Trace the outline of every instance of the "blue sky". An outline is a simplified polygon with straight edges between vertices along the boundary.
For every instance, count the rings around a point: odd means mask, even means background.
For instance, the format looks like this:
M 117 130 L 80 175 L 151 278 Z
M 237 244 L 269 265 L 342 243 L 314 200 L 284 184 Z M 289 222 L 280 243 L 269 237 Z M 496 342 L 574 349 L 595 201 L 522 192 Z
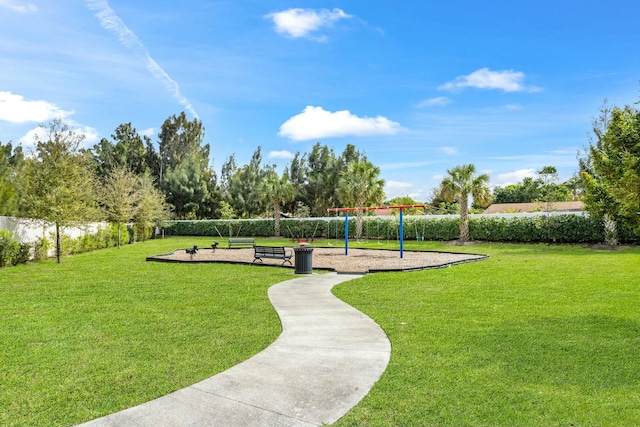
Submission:
M 449 0 L 340 0 L 330 1 L 220 0 L 136 0 L 0 0 L 0 142 L 19 142 L 29 149 L 38 125 L 60 116 L 86 135 L 87 147 L 110 135 L 119 124 L 131 122 L 138 131 L 156 140 L 160 125 L 168 116 L 184 111 L 202 121 L 206 130 L 205 141 L 212 146 L 212 164 L 218 171 L 228 156 L 235 153 L 238 164 L 246 164 L 257 146 L 262 146 L 264 160 L 284 168 L 295 151 L 309 152 L 317 140 L 341 153 L 347 143 L 355 144 L 380 169 L 388 198 L 407 194 L 423 202 L 451 167 L 469 162 L 490 175 L 492 186 L 514 183 L 549 164 L 557 167 L 563 180 L 577 170 L 576 152 L 587 144 L 592 121 L 606 97 L 611 105 L 632 104 L 640 99 L 640 32 L 637 27 L 640 5 L 638 0 Z

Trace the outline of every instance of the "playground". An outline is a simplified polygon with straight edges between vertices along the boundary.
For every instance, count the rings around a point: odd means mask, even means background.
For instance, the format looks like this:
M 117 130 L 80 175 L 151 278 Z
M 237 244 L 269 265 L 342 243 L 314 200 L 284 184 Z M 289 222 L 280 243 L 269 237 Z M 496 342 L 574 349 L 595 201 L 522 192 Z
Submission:
M 313 268 L 334 271 L 341 273 L 369 273 L 389 271 L 410 271 L 445 267 L 457 264 L 485 259 L 485 255 L 439 252 L 415 251 L 404 251 L 404 257 L 400 259 L 400 252 L 395 250 L 361 249 L 350 248 L 347 257 L 344 248 L 338 247 L 331 248 L 321 247 L 314 247 L 313 254 Z M 147 260 L 165 262 L 228 263 L 281 266 L 282 261 L 275 259 L 264 259 L 262 263 L 253 263 L 255 251 L 251 248 L 235 249 L 220 249 L 202 248 L 192 255 L 184 249 L 177 249 L 169 254 L 148 257 Z M 285 264 L 284 268 L 293 268 Z

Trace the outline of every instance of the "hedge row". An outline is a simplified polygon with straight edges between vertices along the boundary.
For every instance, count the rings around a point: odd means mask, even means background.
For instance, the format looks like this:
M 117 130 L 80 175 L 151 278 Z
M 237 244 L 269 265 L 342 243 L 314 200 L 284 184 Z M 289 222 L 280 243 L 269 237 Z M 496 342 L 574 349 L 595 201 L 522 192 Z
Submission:
M 10 265 L 26 264 L 29 260 L 38 261 L 46 260 L 54 249 L 55 245 L 55 234 L 51 233 L 49 238 L 43 237 L 32 243 L 19 243 L 17 238 L 12 232 L 2 229 L 0 233 L 0 268 Z M 63 233 L 61 241 L 61 255 L 77 254 L 90 251 L 117 246 L 118 242 L 118 230 L 116 226 L 110 224 L 103 228 L 99 228 L 94 234 L 87 234 L 73 239 Z M 123 224 L 120 228 L 120 244 L 125 245 L 133 242 L 134 234 L 132 229 Z
M 477 240 L 506 242 L 601 243 L 604 239 L 604 231 L 601 223 L 585 216 L 568 214 L 550 216 L 470 217 L 470 239 Z M 274 221 L 270 219 L 259 219 L 255 220 L 225 220 L 183 221 L 171 222 L 165 230 L 165 235 L 229 237 L 241 236 L 270 237 L 274 236 Z M 408 240 L 419 239 L 441 241 L 456 240 L 459 235 L 459 219 L 454 217 L 435 218 L 406 217 L 403 226 L 403 237 Z M 344 239 L 344 219 L 281 219 L 281 236 L 289 238 L 309 238 Z M 398 240 L 400 225 L 398 220 L 393 218 L 365 217 L 363 225 L 364 238 L 371 239 Z M 640 238 L 629 228 L 619 227 L 619 240 L 623 243 L 640 243 Z M 349 237 L 355 236 L 355 219 L 349 218 Z

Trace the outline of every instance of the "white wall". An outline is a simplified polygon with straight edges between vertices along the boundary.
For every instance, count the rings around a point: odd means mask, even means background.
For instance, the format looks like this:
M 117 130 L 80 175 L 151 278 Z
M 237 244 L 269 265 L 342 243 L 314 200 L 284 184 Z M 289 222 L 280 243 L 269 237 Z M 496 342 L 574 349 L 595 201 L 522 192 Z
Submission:
M 51 241 L 53 240 L 51 232 L 55 237 L 55 227 L 51 225 L 45 224 L 43 221 L 23 219 L 11 217 L 0 216 L 0 229 L 6 229 L 14 233 L 20 243 L 33 243 L 43 237 L 45 237 Z M 95 233 L 101 227 L 106 227 L 107 223 L 94 223 L 79 227 L 67 227 L 63 228 L 63 234 L 73 238 L 79 237 L 89 233 Z

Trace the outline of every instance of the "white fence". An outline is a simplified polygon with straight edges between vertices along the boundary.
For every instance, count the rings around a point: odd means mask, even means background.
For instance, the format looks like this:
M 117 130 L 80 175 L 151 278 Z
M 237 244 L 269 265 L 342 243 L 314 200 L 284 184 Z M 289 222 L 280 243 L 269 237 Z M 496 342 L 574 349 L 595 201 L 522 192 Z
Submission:
M 44 237 L 52 241 L 52 235 L 55 236 L 55 225 L 46 224 L 42 221 L 2 216 L 0 216 L 0 229 L 5 229 L 13 232 L 20 244 L 27 243 L 33 243 Z M 77 227 L 64 227 L 62 230 L 63 234 L 72 238 L 76 238 L 88 234 L 92 234 L 97 232 L 99 228 L 107 227 L 107 223 L 103 222 L 101 223 L 94 223 Z

